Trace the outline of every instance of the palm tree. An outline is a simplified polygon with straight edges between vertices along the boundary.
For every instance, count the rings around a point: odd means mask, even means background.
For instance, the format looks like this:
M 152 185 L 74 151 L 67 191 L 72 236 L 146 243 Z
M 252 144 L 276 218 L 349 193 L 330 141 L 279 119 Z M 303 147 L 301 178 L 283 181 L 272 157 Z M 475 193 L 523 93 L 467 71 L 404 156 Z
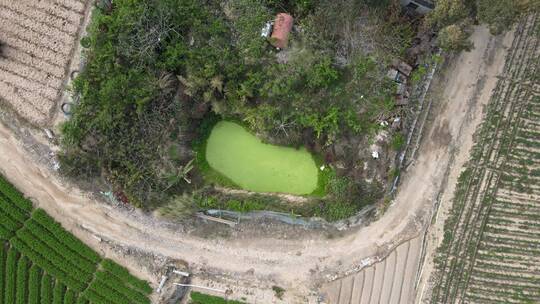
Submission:
M 189 172 L 195 167 L 193 165 L 194 159 L 193 159 L 188 162 L 188 163 L 184 165 L 179 167 L 175 172 L 167 176 L 168 184 L 167 189 L 166 187 L 164 191 L 166 191 L 172 187 L 176 185 L 182 180 L 183 180 L 189 184 L 191 184 L 191 180 L 188 177 Z

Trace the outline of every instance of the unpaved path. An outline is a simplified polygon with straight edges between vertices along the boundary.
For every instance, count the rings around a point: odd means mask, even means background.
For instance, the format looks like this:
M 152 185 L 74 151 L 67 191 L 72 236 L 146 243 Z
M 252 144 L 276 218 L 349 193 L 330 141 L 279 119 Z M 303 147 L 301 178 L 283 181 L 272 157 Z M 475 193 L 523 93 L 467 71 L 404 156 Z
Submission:
M 279 301 L 272 296 L 271 285 L 279 285 L 287 290 L 283 303 L 315 302 L 318 284 L 334 276 L 343 276 L 354 272 L 361 268 L 360 261 L 369 256 L 384 257 L 396 246 L 418 234 L 430 216 L 430 211 L 443 183 L 452 154 L 450 148 L 465 145 L 464 136 L 471 136 L 476 127 L 475 121 L 469 118 L 481 115 L 482 107 L 475 101 L 476 83 L 484 74 L 484 61 L 481 55 L 492 45 L 488 45 L 489 35 L 484 27 L 475 32 L 475 51 L 461 58 L 463 62 L 457 66 L 454 73 L 461 76 L 448 84 L 453 88 L 442 102 L 436 121 L 430 127 L 426 144 L 413 167 L 409 168 L 394 203 L 380 219 L 369 226 L 357 229 L 340 238 L 329 239 L 321 235 L 302 239 L 273 239 L 247 236 L 234 239 L 205 239 L 180 231 L 175 231 L 157 223 L 149 216 L 136 212 L 128 213 L 91 200 L 88 195 L 62 182 L 45 167 L 35 162 L 35 156 L 28 153 L 17 138 L 4 126 L 0 124 L 0 171 L 23 192 L 75 234 L 96 248 L 101 246 L 87 231 L 126 246 L 187 261 L 198 282 L 208 283 L 211 279 L 214 286 L 232 289 L 234 298 L 246 297 L 250 303 L 269 303 Z M 492 60 L 491 65 L 501 64 Z M 82 223 L 87 229 L 80 229 Z
M 426 178 L 437 176 L 432 182 L 432 191 L 440 191 L 441 205 L 440 211 L 444 213 L 449 207 L 458 177 L 465 163 L 469 158 L 469 152 L 473 145 L 473 134 L 482 119 L 483 108 L 488 103 L 497 82 L 497 76 L 502 73 L 507 49 L 512 44 L 513 34 L 509 33 L 504 37 L 492 37 L 486 28 L 478 27 L 471 38 L 475 46 L 473 51 L 460 54 L 445 70 L 444 74 L 434 80 L 429 98 L 433 98 L 434 112 L 431 116 L 433 120 L 419 151 L 420 155 L 405 182 L 412 183 L 419 182 L 413 174 L 420 174 L 417 170 L 426 172 Z M 419 236 L 412 240 L 401 245 L 384 260 L 377 265 L 385 263 L 387 268 L 396 263 L 397 272 L 384 274 L 384 282 L 395 280 L 394 288 L 384 288 L 379 301 L 368 300 L 364 294 L 372 291 L 363 290 L 361 303 L 413 303 L 415 298 L 415 286 L 421 252 L 422 230 L 418 230 Z M 430 231 L 429 244 L 423 271 L 421 289 L 424 290 L 425 278 L 432 270 L 432 258 L 441 236 L 443 220 L 439 219 Z M 337 280 L 323 287 L 329 303 L 338 303 L 336 297 L 345 297 L 339 287 L 346 282 L 342 280 Z M 444 162 L 439 166 L 433 166 L 422 162 L 426 159 L 433 160 L 431 153 L 440 153 L 441 146 L 447 152 L 439 155 L 438 161 Z M 398 196 L 398 203 L 405 193 L 403 185 Z M 419 187 L 418 194 L 425 195 L 430 193 Z M 362 272 L 370 272 L 369 268 L 352 277 L 366 276 Z M 427 203 L 425 212 L 431 213 L 431 207 Z M 437 195 L 429 197 L 434 201 Z M 441 170 L 436 173 L 428 170 Z M 378 279 L 376 275 L 374 285 Z M 435 243 L 433 236 L 437 237 Z M 408 254 L 404 253 L 406 247 Z M 386 300 L 390 296 L 391 301 Z

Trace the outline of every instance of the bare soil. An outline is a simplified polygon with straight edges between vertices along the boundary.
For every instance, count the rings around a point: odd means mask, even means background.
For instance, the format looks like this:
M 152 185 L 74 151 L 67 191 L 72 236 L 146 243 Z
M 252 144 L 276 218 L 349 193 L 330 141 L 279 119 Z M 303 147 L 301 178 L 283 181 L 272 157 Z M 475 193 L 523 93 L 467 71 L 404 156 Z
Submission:
M 90 10 L 89 1 L 66 0 L 46 1 L 22 0 L 15 1 L 7 0 L 0 0 L 0 40 L 2 44 L 2 56 L 0 56 L 0 105 L 11 109 L 21 117 L 33 124 L 41 126 L 49 125 L 58 108 L 62 92 L 67 79 L 70 65 L 77 46 L 81 28 Z

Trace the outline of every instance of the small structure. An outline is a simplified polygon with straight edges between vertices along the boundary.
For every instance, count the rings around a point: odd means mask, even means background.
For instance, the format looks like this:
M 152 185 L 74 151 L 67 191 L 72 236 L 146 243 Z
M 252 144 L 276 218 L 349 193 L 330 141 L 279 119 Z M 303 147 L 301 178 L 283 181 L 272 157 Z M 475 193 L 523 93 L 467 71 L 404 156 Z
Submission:
M 293 23 L 293 18 L 291 15 L 284 13 L 279 13 L 276 17 L 274 22 L 273 29 L 270 40 L 270 43 L 275 47 L 279 49 L 283 49 L 287 47 L 288 43 L 288 36 L 292 29 Z
M 392 66 L 398 71 L 408 77 L 409 77 L 412 72 L 413 68 L 408 64 L 407 63 L 397 59 L 396 59 L 392 61 Z
M 261 30 L 261 37 L 265 38 L 269 38 L 272 32 L 273 24 L 274 24 L 273 20 L 272 22 L 268 21 Z
M 422 15 L 426 14 L 432 11 L 435 7 L 434 3 L 430 0 L 400 0 L 401 5 L 407 9 L 408 10 Z

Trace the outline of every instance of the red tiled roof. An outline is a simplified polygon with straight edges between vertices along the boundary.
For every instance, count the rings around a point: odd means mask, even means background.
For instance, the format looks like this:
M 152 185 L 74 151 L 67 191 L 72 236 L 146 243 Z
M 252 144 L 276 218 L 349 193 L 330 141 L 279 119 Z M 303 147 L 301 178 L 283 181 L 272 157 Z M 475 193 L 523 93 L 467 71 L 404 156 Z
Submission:
M 293 23 L 293 18 L 291 15 L 284 13 L 279 13 L 276 17 L 273 30 L 270 41 L 274 47 L 282 49 L 287 47 L 288 41 L 288 35 L 292 29 Z

